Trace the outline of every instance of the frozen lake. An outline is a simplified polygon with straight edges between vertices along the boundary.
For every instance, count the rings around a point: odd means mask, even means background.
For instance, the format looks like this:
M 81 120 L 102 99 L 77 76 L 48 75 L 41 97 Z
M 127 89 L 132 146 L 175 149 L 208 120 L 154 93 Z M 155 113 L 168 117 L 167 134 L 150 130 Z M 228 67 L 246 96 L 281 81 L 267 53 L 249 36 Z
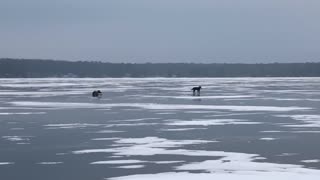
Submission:
M 116 180 L 205 179 L 264 179 L 319 179 L 320 172 L 320 78 L 144 78 L 64 79 L 47 78 L 43 79 L 0 79 L 0 180 L 96 180 L 109 179 Z M 190 88 L 200 85 L 203 87 L 200 97 L 193 97 Z M 100 99 L 91 97 L 91 91 L 100 89 L 104 96 Z

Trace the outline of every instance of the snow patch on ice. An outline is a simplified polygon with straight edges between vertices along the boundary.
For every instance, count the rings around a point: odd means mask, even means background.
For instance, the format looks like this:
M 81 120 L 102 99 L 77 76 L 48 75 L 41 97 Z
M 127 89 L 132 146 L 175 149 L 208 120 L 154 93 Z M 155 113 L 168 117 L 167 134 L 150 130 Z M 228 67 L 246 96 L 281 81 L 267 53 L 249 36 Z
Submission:
M 232 98 L 230 99 L 243 98 L 247 98 L 258 97 L 255 95 L 240 95 L 224 96 L 163 96 L 147 95 L 141 95 L 138 97 L 151 98 L 165 98 L 182 99 L 200 99 L 198 98 L 203 99 L 228 99 Z
M 293 177 L 303 174 L 311 177 L 311 174 L 317 173 L 317 179 L 320 171 L 306 168 L 300 165 L 283 164 L 279 164 L 263 162 L 254 162 L 264 158 L 256 154 L 251 154 L 231 152 L 217 151 L 194 150 L 180 149 L 172 149 L 172 147 L 181 147 L 185 145 L 207 143 L 200 140 L 171 140 L 155 137 L 147 137 L 145 138 L 130 138 L 117 140 L 116 143 L 124 145 L 121 147 L 115 148 L 83 150 L 73 151 L 74 154 L 97 153 L 107 152 L 123 156 L 142 156 L 165 155 L 170 155 L 199 156 L 205 156 L 216 157 L 218 160 L 209 160 L 201 162 L 195 162 L 175 167 L 177 170 L 188 171 L 203 171 L 210 172 L 210 174 L 205 174 L 209 179 L 214 178 L 220 175 L 223 177 L 232 174 L 237 174 L 233 179 L 239 179 L 239 175 L 245 175 L 244 178 L 257 178 L 265 175 L 269 178 L 277 175 L 287 177 L 287 173 L 291 174 Z M 159 177 L 157 176 L 153 177 L 153 175 L 138 175 L 134 176 L 111 178 L 115 180 L 120 179 L 134 179 L 135 177 L 144 179 L 151 179 Z M 204 174 L 195 174 L 193 178 L 198 178 Z M 140 161 L 134 161 L 134 163 L 138 163 Z M 170 177 L 171 178 L 175 179 L 178 177 Z M 189 173 L 187 174 L 193 176 L 193 174 Z M 163 179 L 162 175 L 159 179 Z M 101 164 L 105 163 L 103 160 Z M 110 164 L 110 161 L 106 162 Z M 119 163 L 116 160 L 115 163 Z
M 294 156 L 299 154 L 296 153 L 284 153 L 277 155 L 278 156 Z
M 152 137 L 147 137 L 143 138 L 130 138 L 117 140 L 116 143 L 123 144 L 132 144 L 141 145 L 141 147 L 162 147 L 166 148 L 171 147 L 179 147 L 183 145 L 198 144 L 208 143 L 212 142 L 216 142 L 217 141 L 198 140 L 168 140 L 164 138 Z
M 266 137 L 264 138 L 260 138 L 260 140 L 269 141 L 276 140 L 277 138 Z
M 9 141 L 29 141 L 31 136 L 3 136 L 1 137 Z
M 209 152 L 205 151 L 201 151 L 177 150 L 168 150 L 164 148 L 180 147 L 186 145 L 198 144 L 218 142 L 213 140 L 212 141 L 202 140 L 169 140 L 164 138 L 152 137 L 146 137 L 144 138 L 128 138 L 120 139 L 115 141 L 116 145 L 123 146 L 118 148 L 96 149 L 90 149 L 74 151 L 71 153 L 76 154 L 99 153 L 106 153 L 111 152 L 117 155 L 140 155 L 149 156 L 159 154 L 170 154 L 203 156 Z M 210 151 L 208 156 L 211 156 Z
M 152 123 L 147 122 L 145 123 L 126 123 L 112 124 L 107 125 L 106 127 L 122 127 L 129 126 L 127 127 L 134 126 L 148 126 L 153 125 L 157 125 L 160 123 Z
M 269 131 L 261 131 L 259 132 L 266 133 L 276 133 L 287 132 L 285 131 L 271 130 L 267 130 Z
M 177 114 L 174 112 L 159 112 L 155 114 L 162 115 L 168 115 Z
M 154 120 L 158 120 L 162 118 L 140 118 L 138 119 L 132 119 L 118 120 L 113 120 L 109 122 L 120 122 L 118 121 L 124 122 L 122 121 L 127 122 L 134 122 L 145 121 Z
M 95 127 L 104 126 L 107 124 L 97 124 L 81 123 L 72 123 L 70 124 L 51 124 L 43 125 L 44 127 L 48 127 L 45 129 L 71 129 L 80 128 Z
M 24 130 L 24 128 L 12 128 L 9 130 Z
M 297 170 L 302 171 L 307 170 L 302 168 L 303 166 L 299 165 L 283 164 L 279 164 L 263 162 L 254 162 L 246 157 L 236 156 L 238 157 L 231 157 L 233 158 L 228 157 L 222 158 L 218 160 L 209 160 L 201 162 L 197 162 L 183 165 L 176 168 L 178 170 L 189 170 L 187 171 L 197 170 L 204 171 L 212 173 L 221 172 L 219 173 L 230 172 L 247 172 L 247 173 L 251 172 L 251 173 L 264 171 L 273 172 L 286 172 L 291 169 L 292 170 Z
M 19 142 L 15 144 L 21 145 L 25 145 L 30 144 L 32 143 L 23 142 Z
M 220 117 L 223 116 L 221 117 L 226 116 L 238 116 L 247 115 L 251 115 L 264 114 L 262 113 L 230 113 L 226 114 L 222 114 L 208 115 L 204 116 L 207 117 Z
M 320 131 L 294 131 L 291 133 L 320 133 Z
M 185 113 L 198 114 L 212 113 L 217 113 L 214 111 L 185 111 Z
M 307 170 L 300 172 L 291 171 L 285 172 L 258 172 L 236 173 L 231 173 L 227 172 L 221 173 L 200 173 L 178 172 L 173 172 L 154 174 L 132 175 L 120 177 L 108 178 L 108 180 L 165 180 L 195 180 L 193 179 L 210 180 L 216 179 L 223 180 L 268 180 L 272 179 L 281 180 L 288 180 L 286 179 L 295 180 L 307 179 L 310 180 L 318 180 L 320 173 L 315 170 Z
M 0 115 L 28 115 L 35 114 L 39 115 L 42 114 L 46 114 L 46 112 L 0 112 Z
M 130 164 L 143 163 L 147 161 L 135 160 L 110 160 L 108 161 L 98 161 L 90 163 L 91 164 Z
M 153 163 L 158 164 L 168 164 L 181 163 L 186 162 L 184 161 L 156 161 Z
M 90 140 L 99 141 L 104 141 L 113 140 L 117 140 L 121 138 L 95 138 Z
M 311 160 L 303 160 L 300 162 L 307 163 L 319 163 L 320 161 L 320 159 L 313 159 Z
M 167 125 L 178 126 L 202 126 L 219 125 L 250 125 L 263 124 L 260 122 L 252 122 L 243 120 L 235 119 L 212 119 L 214 120 L 206 119 L 193 119 L 195 120 L 183 121 L 175 121 L 167 123 Z
M 134 169 L 146 167 L 143 165 L 128 165 L 126 166 L 119 166 L 115 168 L 129 169 Z
M 101 130 L 94 133 L 119 133 L 124 132 L 126 131 L 112 130 Z
M 40 162 L 36 164 L 45 165 L 52 165 L 61 164 L 64 162 Z
M 208 129 L 206 128 L 177 128 L 173 129 L 161 129 L 161 131 L 184 131 L 195 130 L 199 130 Z
M 303 122 L 305 124 L 294 124 L 284 125 L 282 126 L 289 127 L 320 127 L 320 115 L 278 115 L 275 117 L 289 117 L 295 120 Z
M 10 165 L 14 164 L 14 162 L 0 162 L 0 165 Z

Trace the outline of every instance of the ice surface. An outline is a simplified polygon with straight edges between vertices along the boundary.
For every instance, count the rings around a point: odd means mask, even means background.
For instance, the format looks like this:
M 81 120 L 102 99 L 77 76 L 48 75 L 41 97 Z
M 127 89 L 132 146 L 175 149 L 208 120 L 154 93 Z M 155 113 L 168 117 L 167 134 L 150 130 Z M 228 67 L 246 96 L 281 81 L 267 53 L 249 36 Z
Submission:
M 158 95 L 160 96 L 145 95 L 142 95 L 138 97 L 153 98 L 165 98 L 182 99 L 228 99 L 232 98 L 230 99 L 243 98 L 247 98 L 258 97 L 255 95 L 241 95 L 225 96 L 199 96 L 201 97 L 197 96 L 162 96 Z
M 221 105 L 197 105 L 175 104 L 162 104 L 146 103 L 148 104 L 142 103 L 130 103 L 132 104 L 125 103 L 111 104 L 79 103 L 73 103 L 55 102 L 51 102 L 19 101 L 15 101 L 10 103 L 17 106 L 36 107 L 41 107 L 64 108 L 101 108 L 124 107 L 133 107 L 154 110 L 184 110 L 193 109 L 193 110 L 197 109 L 210 110 L 219 110 L 242 111 L 267 111 L 280 112 L 304 110 L 309 110 L 313 109 L 309 107 L 300 107 L 294 106 L 286 107 L 264 106 L 243 106 Z
M 25 92 L 21 91 L 15 92 L 10 91 L 8 92 L 0 92 L 0 97 L 2 96 L 9 97 L 7 96 L 24 97 L 48 97 L 53 96 L 70 95 L 77 95 L 87 93 L 85 92 L 66 91 L 52 91 L 46 92 L 42 91 L 32 92 Z
M 320 179 L 319 162 L 317 149 L 320 129 L 319 120 L 320 78 L 118 78 L 120 79 L 104 78 L 67 79 L 46 78 L 42 79 L 0 79 L 0 136 L 5 148 L 1 149 L 3 165 L 15 163 L 20 166 L 8 166 L 6 173 L 0 173 L 0 179 L 13 179 L 8 173 L 21 172 L 23 179 L 67 179 L 71 177 L 78 180 L 111 178 L 116 179 L 211 179 L 280 179 Z M 204 87 L 201 97 L 193 97 L 190 88 L 199 85 Z M 91 91 L 101 89 L 104 95 L 101 99 L 91 98 Z M 37 178 L 32 177 L 29 173 L 23 173 L 23 169 L 31 169 L 37 172 Z M 74 173 L 73 169 L 85 169 L 87 170 Z M 48 176 L 52 172 L 60 177 Z M 32 145 L 18 145 L 28 143 L 32 141 Z
M 12 128 L 9 130 L 24 130 L 26 128 Z

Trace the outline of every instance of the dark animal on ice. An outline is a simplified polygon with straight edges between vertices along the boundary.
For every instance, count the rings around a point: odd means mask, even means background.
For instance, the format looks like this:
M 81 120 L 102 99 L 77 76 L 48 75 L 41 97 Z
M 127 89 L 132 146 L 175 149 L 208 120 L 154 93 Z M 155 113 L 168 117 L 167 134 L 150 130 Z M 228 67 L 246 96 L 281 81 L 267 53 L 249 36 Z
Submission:
M 94 91 L 92 93 L 92 97 L 101 97 L 102 96 L 102 92 L 99 90 Z
M 202 87 L 200 86 L 196 87 L 194 87 L 191 89 L 193 92 L 193 96 L 197 96 L 195 95 L 200 96 L 200 91 Z

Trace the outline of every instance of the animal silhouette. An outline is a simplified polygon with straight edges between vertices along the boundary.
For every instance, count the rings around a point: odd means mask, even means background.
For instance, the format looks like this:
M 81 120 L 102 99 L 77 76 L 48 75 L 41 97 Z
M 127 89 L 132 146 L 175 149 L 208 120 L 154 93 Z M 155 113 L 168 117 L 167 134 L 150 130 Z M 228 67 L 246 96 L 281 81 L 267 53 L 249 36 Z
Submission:
M 102 92 L 100 90 L 96 90 L 92 92 L 92 97 L 101 97 L 102 96 Z
M 194 87 L 191 89 L 193 92 L 193 96 L 197 96 L 195 95 L 200 96 L 200 91 L 202 87 L 200 86 L 196 87 Z

